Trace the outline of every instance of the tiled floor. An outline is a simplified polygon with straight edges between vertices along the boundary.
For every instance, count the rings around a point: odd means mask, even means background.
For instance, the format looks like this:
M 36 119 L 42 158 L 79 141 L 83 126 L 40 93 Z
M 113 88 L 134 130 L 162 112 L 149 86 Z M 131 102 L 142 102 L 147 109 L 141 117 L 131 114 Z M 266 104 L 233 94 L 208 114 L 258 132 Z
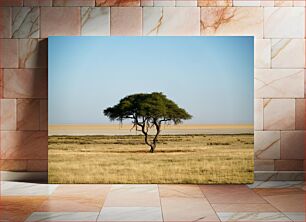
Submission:
M 299 182 L 257 182 L 250 186 L 242 185 L 54 185 L 11 182 L 1 182 L 0 221 L 110 221 L 164 221 L 175 222 L 182 221 L 186 222 L 197 221 L 295 221 L 305 221 L 305 186 Z

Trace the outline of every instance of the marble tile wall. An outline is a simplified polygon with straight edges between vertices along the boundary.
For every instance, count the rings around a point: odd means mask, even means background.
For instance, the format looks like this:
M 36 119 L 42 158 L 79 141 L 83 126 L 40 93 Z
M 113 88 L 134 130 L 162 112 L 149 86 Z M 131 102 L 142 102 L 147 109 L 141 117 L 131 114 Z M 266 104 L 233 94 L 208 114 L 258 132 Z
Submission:
M 303 170 L 305 127 L 305 97 L 306 93 L 305 50 L 305 1 L 300 0 L 112 0 L 0 0 L 0 90 L 1 170 L 16 171 L 47 171 L 47 37 L 55 35 L 90 36 L 130 35 L 159 36 L 171 35 L 196 36 L 221 36 L 250 35 L 255 36 L 255 111 L 255 143 L 254 147 L 256 175 L 260 178 L 292 179 L 301 178 L 298 173 Z M 286 172 L 292 172 L 295 176 L 286 176 Z

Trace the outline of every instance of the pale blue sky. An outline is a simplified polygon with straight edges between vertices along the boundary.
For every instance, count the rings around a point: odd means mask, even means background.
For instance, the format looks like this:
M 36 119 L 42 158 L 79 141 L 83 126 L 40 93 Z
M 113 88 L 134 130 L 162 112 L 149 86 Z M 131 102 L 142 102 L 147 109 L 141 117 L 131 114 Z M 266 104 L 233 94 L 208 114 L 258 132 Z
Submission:
M 215 124 L 253 124 L 253 111 L 254 41 L 253 37 L 49 37 L 49 48 L 48 52 L 49 66 L 49 124 L 97 124 L 111 122 L 101 113 L 105 108 L 117 104 L 120 99 L 130 94 L 143 92 L 162 92 L 191 114 L 193 118 L 184 123 Z

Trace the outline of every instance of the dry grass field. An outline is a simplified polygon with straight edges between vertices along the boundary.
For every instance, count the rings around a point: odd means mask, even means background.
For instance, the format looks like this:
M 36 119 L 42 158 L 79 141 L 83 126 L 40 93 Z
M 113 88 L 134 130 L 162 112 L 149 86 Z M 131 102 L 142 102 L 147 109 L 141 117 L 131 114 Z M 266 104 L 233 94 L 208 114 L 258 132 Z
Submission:
M 81 136 L 59 136 L 57 135 L 49 136 L 49 183 L 144 183 L 187 183 L 191 184 L 238 183 L 252 183 L 253 179 L 253 134 L 221 135 L 193 134 L 191 135 L 161 135 L 155 153 L 149 153 L 149 147 L 144 144 L 142 135 L 113 135 L 107 136 L 103 135 Z

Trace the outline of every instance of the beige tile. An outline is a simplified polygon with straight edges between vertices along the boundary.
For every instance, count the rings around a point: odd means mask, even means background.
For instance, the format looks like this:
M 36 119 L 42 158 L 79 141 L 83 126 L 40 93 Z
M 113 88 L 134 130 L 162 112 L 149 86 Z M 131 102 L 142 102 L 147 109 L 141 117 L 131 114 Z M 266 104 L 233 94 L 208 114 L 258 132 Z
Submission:
M 264 37 L 267 38 L 304 38 L 305 26 L 305 10 L 300 7 L 264 7 Z
M 110 35 L 110 8 L 108 7 L 82 7 L 81 10 L 81 35 L 86 36 L 106 36 Z
M 7 98 L 47 98 L 47 69 L 5 69 L 4 72 L 4 97 Z
M 254 83 L 255 97 L 258 98 L 304 98 L 304 82 L 303 84 L 304 76 L 304 69 L 255 69 L 255 79 Z
M 32 172 L 47 172 L 48 170 L 48 160 L 46 159 L 44 160 L 27 160 L 27 171 Z
M 0 39 L 0 68 L 18 68 L 18 40 L 14 39 Z
M 293 0 L 274 0 L 274 6 L 277 7 L 289 7 L 293 6 Z
M 257 194 L 258 193 L 267 201 L 282 212 L 304 212 L 305 206 L 305 193 L 304 191 L 300 189 L 288 188 L 274 188 L 270 189 L 256 189 Z
M 96 6 L 118 6 L 116 7 L 120 6 L 124 7 L 131 6 L 140 6 L 140 0 L 96 0 Z
M 262 38 L 263 34 L 263 8 L 257 7 L 201 7 L 201 35 L 213 35 L 222 36 L 227 35 L 234 36 L 239 35 L 246 36 L 253 35 L 257 38 Z
M 145 7 L 149 6 L 153 6 L 153 4 L 154 0 L 141 0 L 140 5 L 141 3 L 141 6 Z
M 175 185 L 172 184 L 168 185 L 158 185 L 159 187 L 159 191 L 161 199 L 162 198 L 178 197 L 185 198 L 202 198 L 204 197 L 203 194 L 198 186 L 199 185 Z
M 18 99 L 17 102 L 17 130 L 39 130 L 39 123 L 40 105 L 40 101 L 37 99 Z
M 19 68 L 46 68 L 47 66 L 47 55 L 48 53 L 47 48 L 48 48 L 46 39 L 42 40 L 36 39 L 20 39 L 19 42 Z
M 0 203 L 0 212 L 1 210 L 0 219 L 2 221 L 25 221 L 30 214 L 38 209 L 38 208 L 47 197 L 43 197 L 39 196 L 35 197 L 16 196 L 1 196 Z
M 306 2 L 303 0 L 293 0 L 293 6 L 298 7 L 305 7 L 306 6 Z
M 189 36 L 200 35 L 200 8 L 194 7 L 163 7 L 165 8 L 157 7 L 144 7 L 143 12 L 143 35 L 173 35 L 177 36 L 178 35 Z
M 34 153 L 36 159 L 47 159 L 48 151 L 47 132 L 41 131 L 1 131 L 1 154 L 2 158 L 7 159 L 32 159 Z
M 95 212 L 100 211 L 104 203 L 106 197 L 110 189 L 111 185 L 106 185 L 84 184 L 68 184 L 64 185 L 60 185 L 52 194 L 48 200 L 44 202 L 39 211 L 62 212 L 74 212 L 78 211 L 89 212 Z
M 142 8 L 140 7 L 112 7 L 111 10 L 111 26 L 110 24 L 111 31 L 111 35 L 119 36 L 122 35 L 127 36 L 125 35 L 137 36 L 142 35 Z
M 296 99 L 295 102 L 295 129 L 300 130 L 301 130 L 305 129 L 305 99 Z
M 160 206 L 160 202 L 158 190 L 157 185 L 113 185 L 111 190 L 107 196 L 107 197 L 104 204 L 105 207 L 128 207 L 126 206 L 133 207 L 156 207 Z
M 241 221 L 276 221 L 281 222 L 279 221 L 288 222 L 291 220 L 283 214 L 279 212 L 221 212 L 219 213 L 218 212 L 218 217 L 219 217 L 221 221 L 230 221 L 234 222 Z
M 275 160 L 275 170 L 278 171 L 303 171 L 304 169 L 304 161 L 302 160 Z
M 271 40 L 269 39 L 255 39 L 254 52 L 254 56 L 255 60 L 254 67 L 257 68 L 270 68 L 271 66 Z
M 263 130 L 263 99 L 254 99 L 254 129 L 257 130 Z
M 305 212 L 284 212 L 285 215 L 293 221 L 296 222 L 300 222 L 305 221 Z
M 103 205 L 103 199 L 99 200 L 98 199 L 92 200 L 88 198 L 83 198 L 71 196 L 72 197 L 54 197 L 52 196 L 45 200 L 42 204 L 37 210 L 39 212 L 99 212 Z
M 12 37 L 15 38 L 39 38 L 39 30 L 40 12 L 38 7 L 13 7 L 12 10 Z
M 0 10 L 0 38 L 11 38 L 11 23 L 12 17 L 11 8 L 9 7 L 1 7 Z
M 303 189 L 295 187 L 275 187 L 271 188 L 257 188 L 253 189 L 256 193 L 265 198 L 266 197 L 278 196 L 287 195 L 291 196 L 292 195 L 301 194 L 304 192 Z
M 229 204 L 240 203 L 240 204 L 244 203 L 248 204 L 255 203 L 267 203 L 260 196 L 246 186 L 244 185 L 200 185 L 200 187 L 205 196 L 211 204 L 218 204 L 216 203 L 223 204 Z
M 233 0 L 233 6 L 237 7 L 241 6 L 248 7 L 254 6 L 259 7 L 261 5 L 261 1 L 259 0 Z
M 24 6 L 52 6 L 52 0 L 23 0 L 24 4 Z
M 110 191 L 110 189 L 112 185 L 108 184 L 63 184 L 65 185 L 61 185 L 53 192 L 52 196 L 55 197 L 75 197 L 93 199 L 99 199 L 104 200 L 107 195 Z
M 16 100 L 14 99 L 2 99 L 0 100 L 1 116 L 1 120 L 0 122 L 1 126 L 1 130 L 16 130 Z
M 163 214 L 164 221 L 191 221 L 219 221 L 219 220 L 209 202 L 204 198 L 185 198 L 171 197 L 169 198 L 161 198 L 161 202 Z
M 274 160 L 256 160 L 255 158 L 254 163 L 254 171 L 273 171 L 274 169 Z
M 198 0 L 198 6 L 206 7 L 211 6 L 209 7 L 218 6 L 220 7 L 221 6 L 227 7 L 225 6 L 232 6 L 233 4 L 233 0 Z
M 274 5 L 274 0 L 261 0 L 261 6 L 266 7 L 273 7 Z
M 53 6 L 95 6 L 95 0 L 53 0 Z
M 255 131 L 254 136 L 254 151 L 255 159 L 267 159 L 265 160 L 274 159 L 280 159 L 280 132 L 278 131 Z
M 131 222 L 129 221 L 137 222 L 135 221 L 143 222 L 147 221 L 148 222 L 153 222 L 157 221 L 161 222 L 163 221 L 161 208 L 159 207 L 103 207 L 101 211 L 97 220 L 98 221 L 122 221 Z
M 33 212 L 27 219 L 27 221 L 44 221 L 47 217 L 49 222 L 51 220 L 60 221 L 88 221 L 86 222 L 92 221 L 96 221 L 97 217 L 99 216 L 99 212 Z
M 42 38 L 46 38 L 49 36 L 76 36 L 80 35 L 80 8 L 76 7 L 42 7 L 41 10 L 41 36 Z
M 304 68 L 305 66 L 304 62 L 305 58 L 305 40 L 303 39 L 272 39 L 272 67 L 275 68 Z
M 40 130 L 48 130 L 48 100 L 47 100 L 43 99 L 45 100 L 40 100 L 40 115 L 39 120 Z
M 153 3 L 154 7 L 171 7 L 175 6 L 175 4 L 176 0 L 153 0 Z
M 282 131 L 281 134 L 281 159 L 304 159 L 305 139 L 305 131 Z
M 176 6 L 189 7 L 196 7 L 197 5 L 197 0 L 176 0 L 175 3 Z
M 278 210 L 270 204 L 266 203 L 263 203 L 259 204 L 212 204 L 212 206 L 216 212 L 277 212 Z
M 295 127 L 295 100 L 293 99 L 264 99 L 264 130 L 287 130 L 294 129 Z

